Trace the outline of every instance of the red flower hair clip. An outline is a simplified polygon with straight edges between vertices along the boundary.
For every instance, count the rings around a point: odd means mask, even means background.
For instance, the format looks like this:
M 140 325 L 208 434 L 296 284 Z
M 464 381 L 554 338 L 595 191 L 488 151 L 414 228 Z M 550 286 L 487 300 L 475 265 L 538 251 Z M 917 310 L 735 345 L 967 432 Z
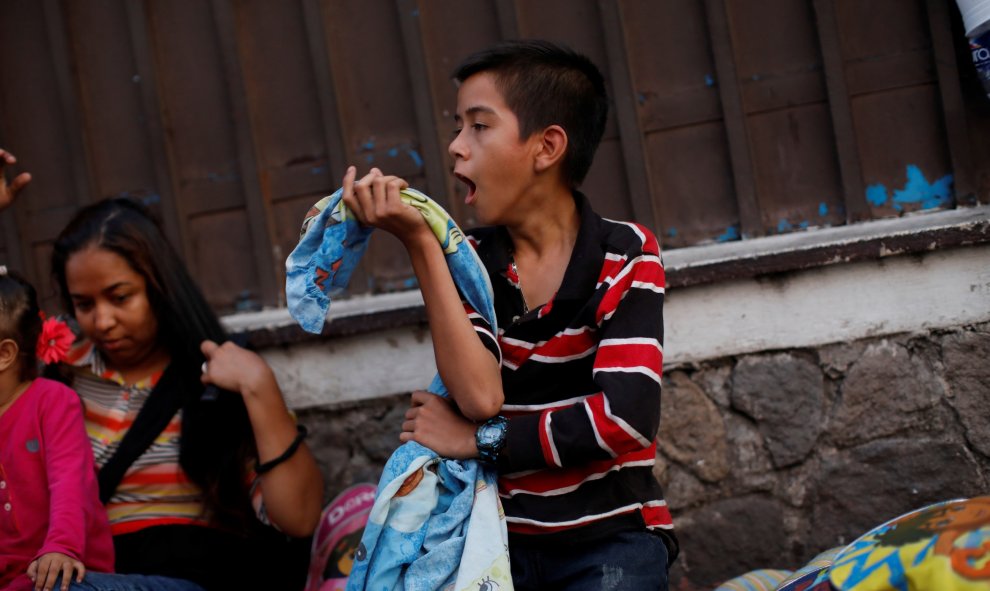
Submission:
M 47 319 L 42 312 L 43 325 L 36 349 L 37 357 L 47 364 L 57 363 L 65 360 L 75 338 L 72 331 L 65 322 L 53 317 Z

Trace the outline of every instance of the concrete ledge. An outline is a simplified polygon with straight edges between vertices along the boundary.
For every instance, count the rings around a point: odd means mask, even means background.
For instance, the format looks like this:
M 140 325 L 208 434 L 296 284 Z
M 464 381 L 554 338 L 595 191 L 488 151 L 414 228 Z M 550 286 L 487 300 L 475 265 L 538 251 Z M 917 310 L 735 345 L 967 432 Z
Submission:
M 717 284 L 821 267 L 990 243 L 990 205 L 926 213 L 832 228 L 816 229 L 777 236 L 672 250 L 664 253 L 668 288 L 675 290 L 686 287 Z M 259 349 L 381 331 L 393 328 L 425 326 L 426 320 L 421 294 L 417 290 L 397 293 L 341 299 L 331 306 L 326 325 L 320 335 L 307 334 L 293 320 L 285 308 L 223 317 L 223 323 L 231 333 L 242 333 L 252 347 Z
M 297 324 L 286 308 L 282 308 L 230 315 L 221 319 L 229 333 L 246 335 L 248 344 L 256 349 L 380 331 L 386 329 L 427 324 L 422 295 L 418 290 L 380 295 L 362 296 L 336 300 L 332 303 L 323 330 L 319 335 L 308 333 Z
M 808 269 L 760 277 L 668 289 L 665 307 L 665 370 L 709 360 L 753 353 L 815 347 L 871 337 L 957 327 L 990 321 L 990 243 L 981 245 Z M 432 345 L 426 325 L 421 323 L 283 346 L 267 346 L 259 350 L 273 368 L 292 409 L 339 406 L 427 387 L 436 370 Z
M 372 333 L 345 336 L 322 342 L 312 341 L 292 346 L 262 349 L 261 353 L 273 370 L 290 408 L 301 409 L 320 407 L 332 407 L 427 388 L 436 372 L 435 358 L 428 330 L 424 326 L 387 329 Z
M 668 289 L 665 302 L 665 370 L 689 362 L 755 352 L 818 346 L 876 336 L 953 327 L 990 321 L 990 243 L 973 246 L 837 265 L 745 279 Z
M 820 228 L 769 237 L 671 250 L 663 254 L 669 287 L 680 287 L 755 277 L 768 274 L 942 249 L 990 242 L 990 206 L 984 206 L 915 214 L 899 218 L 880 220 L 831 228 Z

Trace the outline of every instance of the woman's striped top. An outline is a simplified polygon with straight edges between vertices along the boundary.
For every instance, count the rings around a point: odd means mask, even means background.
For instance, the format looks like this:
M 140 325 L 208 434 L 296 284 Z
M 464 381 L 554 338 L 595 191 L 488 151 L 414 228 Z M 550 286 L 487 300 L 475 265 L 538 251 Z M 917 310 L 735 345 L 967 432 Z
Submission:
M 208 525 L 201 489 L 190 480 L 179 463 L 182 416 L 181 409 L 148 448 L 129 468 L 106 506 L 113 536 L 157 525 L 178 524 Z M 107 369 L 99 353 L 88 340 L 71 350 L 69 361 L 76 370 L 73 386 L 83 399 L 86 429 L 93 449 L 96 466 L 100 468 L 111 458 L 163 372 L 158 372 L 133 384 L 126 383 L 118 372 Z M 256 510 L 263 514 L 259 487 L 252 488 L 252 497 Z

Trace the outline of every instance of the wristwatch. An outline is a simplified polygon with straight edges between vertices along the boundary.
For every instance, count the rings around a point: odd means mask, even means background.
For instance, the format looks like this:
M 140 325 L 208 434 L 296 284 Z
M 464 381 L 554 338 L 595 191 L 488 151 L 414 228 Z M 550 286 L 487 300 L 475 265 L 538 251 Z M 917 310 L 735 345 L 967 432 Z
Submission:
M 477 428 L 475 436 L 477 449 L 481 460 L 490 463 L 495 463 L 505 443 L 508 420 L 502 416 L 496 416 L 483 423 Z

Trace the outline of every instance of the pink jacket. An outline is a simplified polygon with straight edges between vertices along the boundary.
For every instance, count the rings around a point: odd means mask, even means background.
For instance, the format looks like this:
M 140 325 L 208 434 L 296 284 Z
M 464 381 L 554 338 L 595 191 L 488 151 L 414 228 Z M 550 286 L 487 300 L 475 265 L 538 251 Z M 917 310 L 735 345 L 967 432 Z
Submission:
M 58 382 L 38 377 L 0 418 L 0 588 L 21 588 L 28 581 L 24 573 L 31 562 L 45 553 L 59 552 L 80 560 L 90 572 L 112 572 L 114 559 L 113 544 L 105 511 L 99 500 L 98 487 L 91 446 L 85 430 L 80 399 L 76 393 Z

